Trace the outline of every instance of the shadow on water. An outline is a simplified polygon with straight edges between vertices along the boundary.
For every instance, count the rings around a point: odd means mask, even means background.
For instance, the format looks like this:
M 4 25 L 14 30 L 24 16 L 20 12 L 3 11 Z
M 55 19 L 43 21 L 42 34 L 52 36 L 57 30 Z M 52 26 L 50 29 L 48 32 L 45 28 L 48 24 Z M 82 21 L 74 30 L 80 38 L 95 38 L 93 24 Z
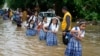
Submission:
M 59 43 L 58 46 L 54 46 L 52 47 L 46 46 L 46 45 L 45 41 L 39 41 L 37 36 L 29 37 L 28 38 L 25 34 L 25 30 L 22 28 L 17 28 L 13 23 L 12 25 L 11 21 L 7 20 L 5 21 L 3 21 L 0 25 L 0 56 L 64 56 L 65 47 L 62 43 L 61 33 L 58 33 L 59 38 L 58 36 Z M 100 45 L 98 44 L 99 42 L 100 42 L 98 39 L 97 40 L 95 39 L 98 38 L 100 38 L 99 35 L 100 37 L 100 35 L 95 33 L 96 34 L 92 33 L 88 33 L 88 31 L 86 35 L 88 36 L 83 40 L 82 44 L 83 42 L 83 56 L 100 56 Z M 94 43 L 92 41 L 96 40 L 95 41 L 97 42 Z M 94 44 L 96 43 L 97 43 L 97 44 Z

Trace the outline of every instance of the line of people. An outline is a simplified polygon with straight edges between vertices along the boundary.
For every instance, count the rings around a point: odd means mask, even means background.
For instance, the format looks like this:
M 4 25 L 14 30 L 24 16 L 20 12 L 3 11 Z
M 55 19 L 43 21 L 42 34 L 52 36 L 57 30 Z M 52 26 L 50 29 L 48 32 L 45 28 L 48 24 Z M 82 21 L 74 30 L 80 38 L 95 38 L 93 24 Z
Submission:
M 13 20 L 16 22 L 18 27 L 21 27 L 22 22 L 26 22 L 24 26 L 26 27 L 26 36 L 33 36 L 37 35 L 39 38 L 39 40 L 45 40 L 47 46 L 55 46 L 59 43 L 57 41 L 58 39 L 57 34 L 59 30 L 60 23 L 58 18 L 57 17 L 53 17 L 50 22 L 51 23 L 47 23 L 47 17 L 44 16 L 44 17 L 40 19 L 37 12 L 33 13 L 33 11 L 31 15 L 22 14 L 22 13 L 18 11 L 15 13 L 16 14 L 12 16 Z M 62 36 L 63 34 L 62 39 L 64 44 L 67 45 L 65 52 L 65 56 L 82 56 L 82 48 L 81 41 L 83 38 L 85 34 L 85 32 L 86 22 L 84 21 L 79 21 L 76 26 L 71 29 L 72 17 L 70 13 L 70 11 L 69 13 L 66 7 L 64 7 L 63 6 L 62 11 L 64 14 L 64 16 L 61 24 L 62 32 Z M 25 20 L 24 20 L 20 18 L 25 18 L 21 16 L 25 15 L 27 15 L 25 16 L 29 19 Z M 25 10 L 24 13 L 26 13 Z
M 58 18 L 57 17 L 53 17 L 50 22 L 49 24 L 47 21 L 47 17 L 45 16 L 42 18 L 38 16 L 38 12 L 37 11 L 33 12 L 30 13 L 32 14 L 27 15 L 25 14 L 28 13 L 24 11 L 23 14 L 21 10 L 16 10 L 18 11 L 13 12 L 13 14 L 11 14 L 12 12 L 11 10 L 10 13 L 12 16 L 10 16 L 11 20 L 15 22 L 16 22 L 17 26 L 18 27 L 22 27 L 23 25 L 26 29 L 26 36 L 36 36 L 36 34 L 39 38 L 39 40 L 45 40 L 46 41 L 46 45 L 49 46 L 54 46 L 58 44 L 57 39 L 58 41 L 57 37 L 57 33 L 59 29 L 60 22 Z M 28 19 L 22 19 L 24 15 L 25 16 L 26 15 L 27 18 Z

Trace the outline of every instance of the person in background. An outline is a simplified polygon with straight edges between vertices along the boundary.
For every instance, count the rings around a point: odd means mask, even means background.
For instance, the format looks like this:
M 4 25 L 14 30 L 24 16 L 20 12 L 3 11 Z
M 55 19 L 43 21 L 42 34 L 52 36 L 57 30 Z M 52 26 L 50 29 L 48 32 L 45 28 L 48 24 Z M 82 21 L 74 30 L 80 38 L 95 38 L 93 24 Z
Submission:
M 13 15 L 13 12 L 10 8 L 9 15 L 10 20 L 11 19 Z
M 66 7 L 64 7 L 63 6 L 62 11 L 64 14 L 64 16 L 61 24 L 62 32 L 62 36 L 63 42 L 66 46 L 68 43 L 68 39 L 65 39 L 66 34 L 68 31 L 69 33 L 71 29 L 72 17 L 70 13 Z
M 21 27 L 22 26 L 21 23 L 22 25 L 22 20 L 20 14 L 20 12 L 16 11 L 13 16 L 13 21 L 15 21 L 17 25 L 17 27 Z
M 27 10 L 25 8 L 22 13 L 22 20 L 24 23 L 27 19 Z
M 5 9 L 4 12 L 3 16 L 3 20 L 5 20 L 9 19 L 9 18 L 8 14 L 9 16 L 7 9 Z
M 72 36 L 65 51 L 65 56 L 82 56 L 82 47 L 81 42 L 85 34 L 86 22 L 84 21 L 82 21 L 78 23 L 78 26 L 73 27 L 71 31 L 70 32 Z
M 29 7 L 27 10 L 27 23 L 32 14 L 32 11 L 30 9 Z
M 36 12 L 32 12 L 32 14 L 29 19 L 28 22 L 31 20 L 38 21 L 37 15 L 39 14 Z
M 47 31 L 46 42 L 47 46 L 54 46 L 58 44 L 57 41 L 57 35 L 56 35 L 58 31 L 59 27 L 59 22 L 58 18 L 54 17 L 51 21 L 49 25 L 45 25 L 43 28 L 46 33 Z
M 45 33 L 43 29 L 44 25 L 45 25 L 49 24 L 47 22 L 47 17 L 44 16 L 42 22 L 39 23 L 37 27 L 37 29 L 39 33 L 39 40 L 46 40 L 46 31 Z

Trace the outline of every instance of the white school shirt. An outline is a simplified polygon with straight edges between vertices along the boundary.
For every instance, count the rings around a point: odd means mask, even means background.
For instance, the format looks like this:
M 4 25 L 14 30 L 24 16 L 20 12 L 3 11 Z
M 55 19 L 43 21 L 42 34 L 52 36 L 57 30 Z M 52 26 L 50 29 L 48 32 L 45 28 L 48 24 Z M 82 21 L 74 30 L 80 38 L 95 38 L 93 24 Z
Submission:
M 43 28 L 44 27 L 48 26 L 49 24 L 50 23 L 43 22 Z M 41 21 L 39 24 L 40 26 L 42 23 Z
M 78 28 L 77 26 L 77 31 L 80 31 L 81 33 L 80 37 L 81 36 L 83 38 L 85 34 L 85 31 L 84 30 L 80 30 L 79 26 Z M 73 27 L 72 30 L 76 30 L 76 27 Z
M 30 24 L 30 28 L 34 27 L 33 26 L 33 24 Z M 26 26 L 27 28 L 29 24 L 26 24 Z
M 32 18 L 35 22 L 36 18 L 34 15 L 33 15 L 29 18 L 28 23 Z
M 59 25 L 56 26 L 56 23 L 54 26 L 53 22 L 50 27 L 51 29 L 51 31 L 53 31 L 57 32 L 59 28 Z

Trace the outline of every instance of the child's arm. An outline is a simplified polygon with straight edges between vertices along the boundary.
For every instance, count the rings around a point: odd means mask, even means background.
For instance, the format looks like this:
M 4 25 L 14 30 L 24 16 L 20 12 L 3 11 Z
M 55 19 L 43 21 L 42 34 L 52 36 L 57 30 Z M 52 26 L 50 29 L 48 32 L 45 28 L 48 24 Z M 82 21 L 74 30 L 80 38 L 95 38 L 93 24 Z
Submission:
M 43 30 L 46 32 L 52 32 L 46 29 L 48 27 L 43 27 Z
M 57 33 L 59 29 L 59 25 L 57 25 L 56 29 L 52 32 L 56 34 Z
M 77 40 L 82 40 L 81 34 L 80 31 L 76 30 L 71 30 L 71 34 L 75 37 L 76 37 Z M 76 33 L 77 33 L 77 34 L 76 35 Z
M 76 36 L 77 40 L 83 41 L 82 40 L 84 36 L 84 32 L 83 34 L 79 31 L 78 30 L 78 35 Z

